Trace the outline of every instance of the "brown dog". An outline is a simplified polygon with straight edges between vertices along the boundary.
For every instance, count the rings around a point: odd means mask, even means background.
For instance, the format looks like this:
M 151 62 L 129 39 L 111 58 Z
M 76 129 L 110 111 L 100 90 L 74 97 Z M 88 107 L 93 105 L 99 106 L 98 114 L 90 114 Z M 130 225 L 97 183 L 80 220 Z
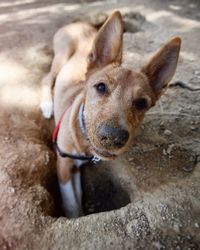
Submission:
M 54 99 L 54 115 L 56 123 L 58 124 L 54 133 L 54 142 L 57 152 L 57 169 L 64 210 L 67 217 L 76 217 L 81 215 L 81 187 L 79 167 L 87 160 L 107 160 L 112 159 L 126 151 L 133 140 L 134 135 L 144 116 L 145 112 L 153 106 L 166 88 L 168 83 L 174 75 L 178 59 L 181 41 L 178 37 L 171 40 L 158 51 L 148 64 L 143 67 L 140 72 L 137 72 L 121 67 L 122 53 L 123 23 L 120 12 L 115 11 L 108 19 L 98 32 L 90 24 L 78 23 L 71 24 L 60 29 L 56 34 L 54 38 L 54 49 L 55 55 L 50 72 L 43 80 L 41 108 L 43 114 L 46 118 L 50 118 L 53 113 L 53 106 L 51 90 L 55 80 Z

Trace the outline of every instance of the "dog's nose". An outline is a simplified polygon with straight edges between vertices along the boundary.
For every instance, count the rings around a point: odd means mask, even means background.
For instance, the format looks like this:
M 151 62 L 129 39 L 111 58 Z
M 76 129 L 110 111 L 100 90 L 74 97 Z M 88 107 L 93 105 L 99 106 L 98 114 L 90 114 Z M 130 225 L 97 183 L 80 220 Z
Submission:
M 120 148 L 124 146 L 128 140 L 129 136 L 129 135 L 128 131 L 117 127 L 113 127 L 107 124 L 102 124 L 104 125 L 101 125 L 98 131 L 98 136 L 102 145 L 103 146 L 107 148 Z

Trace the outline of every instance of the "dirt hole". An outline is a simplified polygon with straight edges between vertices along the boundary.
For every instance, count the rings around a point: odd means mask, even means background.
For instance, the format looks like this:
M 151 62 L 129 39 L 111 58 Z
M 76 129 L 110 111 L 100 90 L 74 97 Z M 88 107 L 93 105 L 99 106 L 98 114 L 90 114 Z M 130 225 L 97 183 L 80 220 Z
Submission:
M 86 215 L 118 209 L 125 206 L 131 202 L 129 195 L 127 192 L 112 176 L 101 164 L 98 166 L 94 166 L 91 164 L 83 167 L 82 172 L 82 178 L 83 198 L 82 203 L 84 214 Z M 51 216 L 58 218 L 62 216 L 65 216 L 62 207 L 61 195 L 60 194 L 57 176 L 54 174 L 48 181 L 47 188 L 51 195 L 53 199 L 54 205 L 54 210 Z
M 123 187 L 116 179 L 109 170 L 109 168 L 106 168 L 100 164 L 97 167 L 91 164 L 83 169 L 82 177 L 83 191 L 83 207 L 85 214 L 97 213 L 102 212 L 118 209 L 125 206 L 131 202 L 130 197 L 127 191 Z

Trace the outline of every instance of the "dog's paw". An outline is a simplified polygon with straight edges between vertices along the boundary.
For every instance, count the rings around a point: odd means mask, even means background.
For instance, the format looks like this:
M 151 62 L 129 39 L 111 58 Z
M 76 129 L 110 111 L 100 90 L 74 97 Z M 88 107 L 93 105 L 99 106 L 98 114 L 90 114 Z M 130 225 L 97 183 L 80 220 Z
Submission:
M 44 117 L 47 119 L 50 119 L 53 115 L 53 102 L 51 101 L 42 101 L 40 104 L 40 108 Z

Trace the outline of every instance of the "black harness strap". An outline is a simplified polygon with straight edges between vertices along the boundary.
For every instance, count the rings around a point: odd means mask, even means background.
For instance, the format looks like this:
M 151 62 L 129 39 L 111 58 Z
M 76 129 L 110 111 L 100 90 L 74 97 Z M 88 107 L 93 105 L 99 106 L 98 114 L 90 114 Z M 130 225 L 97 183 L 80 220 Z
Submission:
M 54 130 L 52 139 L 55 150 L 58 152 L 61 157 L 66 158 L 70 158 L 76 160 L 88 161 L 97 162 L 99 161 L 99 158 L 95 156 L 87 157 L 88 156 L 77 155 L 69 153 L 63 152 L 60 148 L 57 143 L 57 138 L 59 131 L 62 120 L 64 116 L 64 115 L 71 105 L 71 103 L 69 103 L 69 104 L 64 111 L 59 120 Z M 81 105 L 81 113 L 83 110 L 83 105 Z
M 70 158 L 76 160 L 81 160 L 86 161 L 84 160 L 91 161 L 93 160 L 93 156 L 89 157 L 78 155 L 67 153 L 62 151 L 59 147 L 57 143 L 57 141 L 56 139 L 53 143 L 55 148 L 61 157 L 66 158 Z

